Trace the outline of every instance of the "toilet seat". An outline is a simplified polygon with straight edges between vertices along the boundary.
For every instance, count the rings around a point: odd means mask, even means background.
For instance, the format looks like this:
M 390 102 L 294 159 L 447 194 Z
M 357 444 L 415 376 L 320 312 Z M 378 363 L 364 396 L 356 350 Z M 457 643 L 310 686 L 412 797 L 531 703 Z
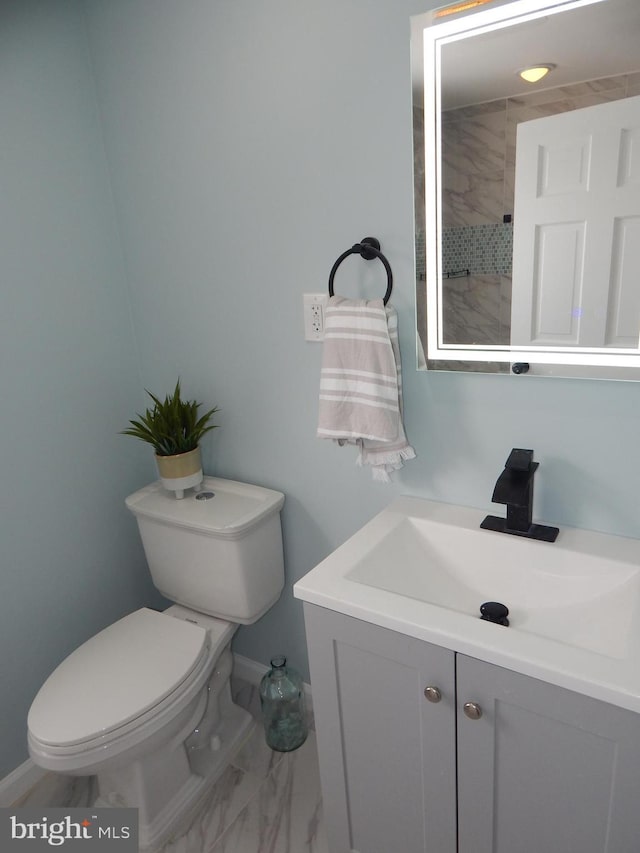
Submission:
M 213 655 L 217 656 L 233 631 L 232 626 L 220 620 L 210 620 L 206 629 L 189 621 L 142 608 L 108 627 L 81 646 L 59 665 L 42 687 L 32 704 L 28 720 L 30 740 L 55 753 L 68 755 L 89 749 L 98 744 L 102 747 L 163 713 L 168 707 L 188 700 L 192 692 L 188 687 L 201 688 L 199 676 L 206 672 Z

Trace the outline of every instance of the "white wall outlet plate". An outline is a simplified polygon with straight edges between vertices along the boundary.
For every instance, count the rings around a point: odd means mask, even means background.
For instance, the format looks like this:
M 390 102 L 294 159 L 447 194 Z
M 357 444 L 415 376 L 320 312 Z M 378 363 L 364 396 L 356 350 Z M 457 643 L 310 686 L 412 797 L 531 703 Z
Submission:
M 328 293 L 304 293 L 303 298 L 304 320 L 305 340 L 320 342 L 324 339 L 325 319 L 325 313 L 328 302 Z

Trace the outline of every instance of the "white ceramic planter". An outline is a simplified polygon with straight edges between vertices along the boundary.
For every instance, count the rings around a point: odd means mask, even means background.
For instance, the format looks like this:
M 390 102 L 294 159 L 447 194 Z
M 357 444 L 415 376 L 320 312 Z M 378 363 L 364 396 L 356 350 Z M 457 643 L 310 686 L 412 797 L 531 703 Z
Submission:
M 194 450 L 171 456 L 156 456 L 157 465 L 163 487 L 174 492 L 177 499 L 182 499 L 184 495 L 184 490 L 198 485 L 203 480 L 203 473 L 201 463 L 201 453 L 199 445 Z

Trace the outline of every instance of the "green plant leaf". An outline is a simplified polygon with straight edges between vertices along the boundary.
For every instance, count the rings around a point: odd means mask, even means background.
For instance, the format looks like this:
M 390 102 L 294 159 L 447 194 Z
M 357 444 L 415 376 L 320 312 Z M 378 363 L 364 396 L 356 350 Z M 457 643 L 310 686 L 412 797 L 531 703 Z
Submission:
M 154 404 L 153 408 L 147 409 L 144 414 L 137 413 L 138 420 L 130 420 L 128 428 L 120 432 L 124 435 L 129 435 L 152 445 L 157 455 L 163 456 L 174 455 L 195 449 L 204 435 L 219 426 L 209 422 L 219 410 L 216 406 L 198 418 L 198 410 L 202 404 L 195 401 L 182 401 L 180 382 L 178 378 L 173 394 L 167 395 L 163 401 L 145 389 Z

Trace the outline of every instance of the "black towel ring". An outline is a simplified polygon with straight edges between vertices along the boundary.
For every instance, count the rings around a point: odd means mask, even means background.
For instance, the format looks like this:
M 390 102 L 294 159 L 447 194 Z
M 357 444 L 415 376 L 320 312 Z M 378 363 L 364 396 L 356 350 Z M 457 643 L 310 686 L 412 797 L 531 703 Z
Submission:
M 370 237 L 365 237 L 358 243 L 354 244 L 351 248 L 340 255 L 334 264 L 330 272 L 328 288 L 330 297 L 334 295 L 333 283 L 337 269 L 344 259 L 353 254 L 360 254 L 361 257 L 366 260 L 377 258 L 383 263 L 387 273 L 387 289 L 382 303 L 386 306 L 391 295 L 393 282 L 393 277 L 391 268 L 389 263 L 384 255 L 380 250 L 380 243 L 376 238 Z

